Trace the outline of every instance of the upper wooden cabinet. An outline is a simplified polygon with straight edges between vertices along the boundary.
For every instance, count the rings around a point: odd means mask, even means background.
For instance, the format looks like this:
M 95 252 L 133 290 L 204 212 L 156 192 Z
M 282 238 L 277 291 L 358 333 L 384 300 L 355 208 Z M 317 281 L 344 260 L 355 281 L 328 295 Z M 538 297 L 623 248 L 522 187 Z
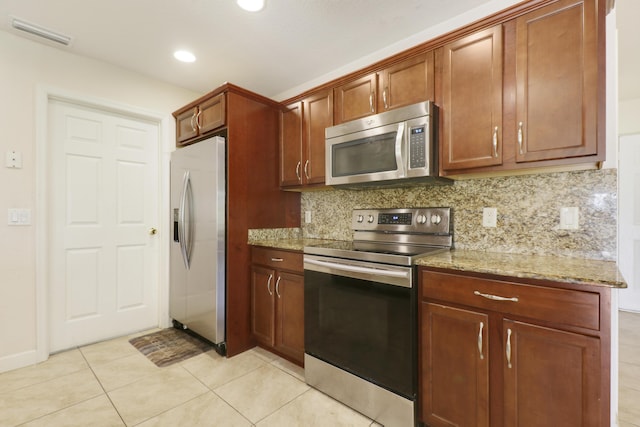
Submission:
M 378 112 L 382 112 L 401 107 L 428 100 L 433 100 L 434 92 L 434 52 L 430 51 L 414 57 L 413 57 L 391 66 L 377 73 L 378 75 Z
M 280 114 L 280 184 L 282 187 L 297 186 L 302 185 L 302 177 L 300 173 L 302 165 L 303 133 L 302 117 L 303 111 L 303 102 L 297 102 L 286 107 Z
M 449 43 L 436 51 L 436 68 L 441 72 L 436 99 L 441 108 L 441 174 L 448 175 L 506 171 L 583 163 L 595 164 L 604 159 L 604 39 L 599 30 L 604 28 L 604 13 L 598 13 L 597 7 L 603 8 L 603 3 L 596 0 L 558 0 L 488 29 L 476 32 Z
M 446 45 L 437 51 L 437 59 L 442 68 L 441 133 L 442 166 L 444 170 L 497 165 L 502 164 L 502 95 L 503 81 L 502 77 L 503 59 L 502 26 L 498 25 L 471 35 Z
M 515 57 L 516 65 L 516 123 L 517 141 L 516 162 L 527 162 L 597 154 L 598 59 L 596 4 L 595 0 L 562 0 L 515 19 L 516 47 Z
M 377 113 L 377 101 L 376 97 L 377 79 L 377 75 L 373 73 L 342 85 L 334 89 L 335 104 L 334 117 L 335 124 L 338 124 Z
M 309 185 L 320 185 L 325 183 L 325 128 L 333 126 L 333 94 L 331 90 L 324 90 L 308 96 L 303 100 L 290 105 L 281 113 L 280 148 L 280 183 L 283 188 L 299 187 Z
M 373 114 L 423 101 L 433 99 L 434 89 L 434 59 L 433 52 L 429 51 L 390 66 L 378 72 L 374 72 L 339 86 L 334 89 L 335 102 L 334 121 L 337 124 L 364 117 Z
M 225 125 L 226 114 L 225 103 L 225 94 L 221 94 L 202 100 L 198 105 L 189 107 L 184 110 L 174 113 L 176 120 L 176 141 L 177 145 L 186 145 L 205 135 L 209 132 L 221 127 Z

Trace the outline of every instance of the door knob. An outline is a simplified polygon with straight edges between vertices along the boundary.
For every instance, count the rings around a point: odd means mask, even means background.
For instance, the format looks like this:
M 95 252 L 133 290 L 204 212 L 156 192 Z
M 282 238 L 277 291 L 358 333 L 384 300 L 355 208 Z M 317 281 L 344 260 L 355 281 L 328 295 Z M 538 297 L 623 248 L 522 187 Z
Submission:
M 157 233 L 157 229 L 155 228 L 150 228 L 149 230 L 149 234 L 152 235 L 158 234 Z

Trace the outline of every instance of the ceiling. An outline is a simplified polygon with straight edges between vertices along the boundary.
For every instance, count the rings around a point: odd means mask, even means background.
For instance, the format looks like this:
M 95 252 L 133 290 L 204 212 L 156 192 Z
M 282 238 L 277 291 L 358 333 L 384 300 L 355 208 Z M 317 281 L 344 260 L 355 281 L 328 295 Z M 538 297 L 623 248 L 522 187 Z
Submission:
M 68 47 L 46 43 L 77 54 L 95 58 L 201 93 L 208 91 L 227 81 L 272 98 L 292 96 L 313 83 L 320 84 L 337 72 L 344 74 L 455 28 L 494 11 L 515 3 L 519 0 L 315 0 L 266 0 L 266 7 L 262 12 L 251 13 L 240 10 L 234 0 L 1 0 L 0 5 L 0 29 L 23 35 L 10 27 L 10 16 L 16 17 L 72 37 L 72 44 Z M 638 45 L 636 17 L 640 16 L 640 6 L 638 0 L 617 0 L 619 23 L 622 71 L 620 82 L 620 95 L 633 93 L 640 98 L 640 87 L 635 78 L 640 72 L 639 56 L 634 52 Z M 176 62 L 172 55 L 177 48 L 191 50 L 198 58 L 196 62 L 188 64 Z M 624 88 L 634 86 L 633 92 Z M 636 37 L 626 37 L 629 32 Z M 627 55 L 625 49 L 634 54 Z

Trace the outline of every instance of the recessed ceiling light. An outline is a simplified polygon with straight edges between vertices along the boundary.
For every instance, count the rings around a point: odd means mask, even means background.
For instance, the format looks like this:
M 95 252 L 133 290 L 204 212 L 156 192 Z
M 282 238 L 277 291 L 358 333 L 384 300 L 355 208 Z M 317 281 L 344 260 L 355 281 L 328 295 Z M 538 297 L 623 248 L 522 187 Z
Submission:
M 179 50 L 174 52 L 174 58 L 178 60 L 178 61 L 190 63 L 191 62 L 195 62 L 196 58 L 194 54 L 188 51 L 183 50 Z
M 252 12 L 256 12 L 261 10 L 264 8 L 265 0 L 237 0 L 237 4 L 243 9 Z

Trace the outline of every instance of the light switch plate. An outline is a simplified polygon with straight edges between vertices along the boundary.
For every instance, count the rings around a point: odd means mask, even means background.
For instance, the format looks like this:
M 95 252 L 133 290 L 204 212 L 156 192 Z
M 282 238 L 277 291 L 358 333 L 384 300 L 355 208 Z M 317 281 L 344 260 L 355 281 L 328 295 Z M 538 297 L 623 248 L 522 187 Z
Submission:
M 19 225 L 31 225 L 31 210 L 22 208 L 9 208 L 8 211 L 8 225 L 16 226 Z
M 13 150 L 9 150 L 6 154 L 6 167 L 9 168 L 22 168 L 22 156 L 21 152 L 18 152 Z
M 305 211 L 304 212 L 304 220 L 307 224 L 311 223 L 311 211 L 307 211 L 309 210 Z

